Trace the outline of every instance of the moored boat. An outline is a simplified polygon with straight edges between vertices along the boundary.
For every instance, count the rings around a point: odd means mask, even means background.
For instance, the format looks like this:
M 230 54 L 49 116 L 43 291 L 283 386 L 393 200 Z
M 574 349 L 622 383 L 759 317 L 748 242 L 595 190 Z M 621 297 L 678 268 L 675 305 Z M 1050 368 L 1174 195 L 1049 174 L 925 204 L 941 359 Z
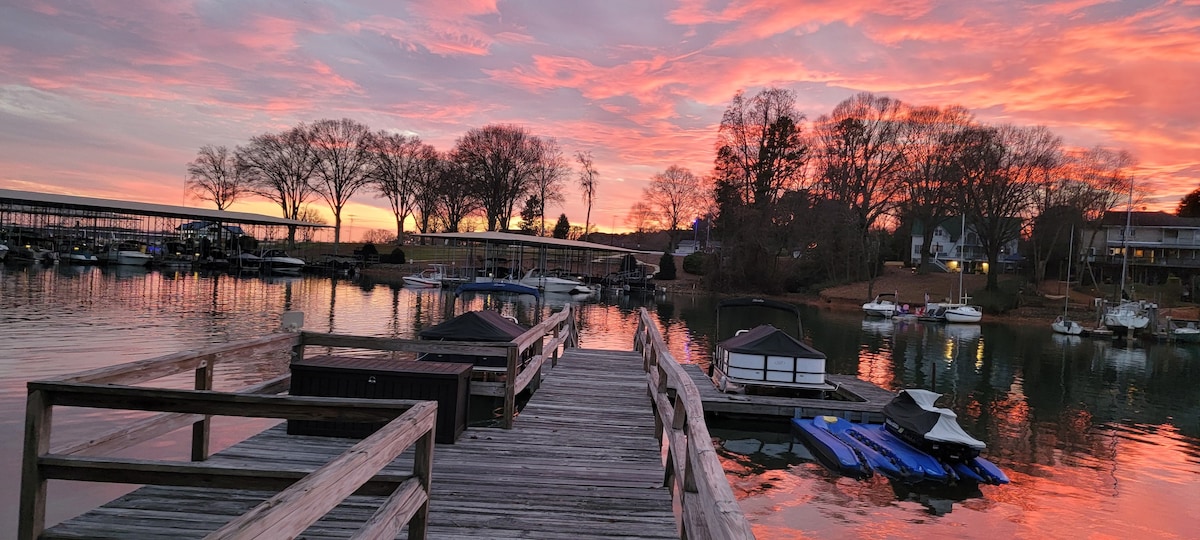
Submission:
M 306 264 L 302 259 L 291 257 L 286 251 L 277 249 L 266 249 L 257 254 L 260 259 L 260 266 L 267 271 L 271 273 L 285 275 L 299 275 Z
M 803 335 L 799 311 L 794 305 L 757 298 L 741 298 L 722 301 L 718 307 L 718 332 L 721 328 L 721 312 L 733 308 L 765 308 L 777 313 L 785 313 L 794 319 L 796 336 L 769 324 L 761 324 L 750 329 L 740 329 L 731 337 L 724 339 L 717 344 L 711 364 L 711 376 L 718 389 L 724 392 L 746 392 L 791 390 L 824 392 L 835 388 L 825 381 L 826 355 L 798 339 Z
M 998 467 L 980 456 L 957 460 L 940 458 L 908 443 L 894 434 L 882 424 L 858 424 L 834 416 L 818 416 L 814 418 L 792 418 L 792 429 L 818 457 L 822 464 L 844 475 L 861 479 L 878 473 L 890 479 L 907 484 L 929 484 L 980 483 L 998 485 L 1010 482 L 1006 474 Z
M 1115 332 L 1128 333 L 1136 333 L 1146 328 L 1149 324 L 1150 319 L 1147 310 L 1148 306 L 1144 302 L 1124 301 L 1114 306 L 1110 306 L 1105 311 L 1103 318 L 1103 324 L 1109 329 Z
M 944 306 L 943 316 L 946 322 L 953 323 L 978 323 L 982 318 L 982 310 L 979 306 L 964 304 L 953 304 Z
M 891 318 L 899 312 L 898 298 L 896 293 L 881 293 L 875 297 L 873 301 L 863 304 L 862 308 L 867 316 Z
M 146 266 L 150 264 L 153 259 L 153 256 L 145 252 L 143 245 L 133 242 L 120 242 L 110 246 L 105 254 L 104 260 L 109 264 L 113 265 L 136 266 Z
M 422 271 L 411 275 L 403 276 L 403 280 L 406 286 L 425 288 L 441 288 L 445 274 L 444 265 L 434 264 Z
M 935 402 L 942 394 L 920 389 L 903 389 L 884 408 L 885 426 L 889 431 L 908 443 L 941 459 L 952 461 L 962 461 L 976 457 L 986 447 L 984 443 L 966 433 L 957 422 L 957 415 L 949 409 L 935 406 Z
M 580 280 L 565 277 L 558 273 L 548 272 L 539 268 L 530 269 L 518 282 L 528 287 L 533 287 L 548 293 L 558 293 L 587 294 L 593 291 Z
M 1059 315 L 1051 324 L 1051 328 L 1055 333 L 1065 335 L 1082 335 L 1083 331 L 1083 326 L 1078 322 L 1070 319 L 1063 315 Z

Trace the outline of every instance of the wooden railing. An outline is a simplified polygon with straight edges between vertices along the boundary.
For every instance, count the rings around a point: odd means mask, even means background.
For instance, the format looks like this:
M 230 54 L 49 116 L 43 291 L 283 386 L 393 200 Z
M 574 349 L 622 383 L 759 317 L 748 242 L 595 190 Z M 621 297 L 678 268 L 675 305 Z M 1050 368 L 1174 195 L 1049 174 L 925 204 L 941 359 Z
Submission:
M 17 538 L 37 539 L 44 530 L 48 479 L 279 491 L 273 497 L 212 533 L 208 538 L 296 537 L 352 493 L 391 495 L 357 534 L 362 538 L 393 536 L 407 523 L 411 538 L 425 538 L 437 402 L 423 401 L 301 397 L 274 394 L 286 390 L 291 379 L 286 374 L 234 392 L 212 391 L 214 366 L 224 361 L 241 360 L 256 352 L 282 352 L 301 343 L 299 334 L 288 333 L 104 368 L 52 380 L 29 382 Z M 309 474 L 281 469 L 255 469 L 180 462 L 110 457 L 111 453 L 192 424 L 192 461 L 207 460 L 211 415 L 278 419 L 385 421 L 389 423 L 340 456 Z M 50 449 L 53 407 L 59 406 L 163 412 L 84 442 Z M 195 390 L 185 390 L 132 386 L 195 370 Z M 412 475 L 376 475 L 384 467 L 409 447 L 416 447 Z
M 290 390 L 290 374 L 285 373 L 232 392 L 213 392 L 214 367 L 224 362 L 242 362 L 255 355 L 272 355 L 301 359 L 309 346 L 464 355 L 503 355 L 508 358 L 504 381 L 472 384 L 472 392 L 504 398 L 504 428 L 511 428 L 516 411 L 515 395 L 540 382 L 540 371 L 546 364 L 557 365 L 560 346 L 578 346 L 575 312 L 570 305 L 509 343 L 490 344 L 407 340 L 301 332 L 289 332 L 92 370 L 55 379 L 29 382 L 20 498 L 19 539 L 36 539 L 44 530 L 48 479 L 272 490 L 281 490 L 278 495 L 214 533 L 212 538 L 252 538 L 269 531 L 272 537 L 284 535 L 283 530 L 299 534 L 351 493 L 391 496 L 357 535 L 364 538 L 394 537 L 396 527 L 409 526 L 408 538 L 425 537 L 437 402 L 275 395 Z M 113 452 L 192 426 L 191 458 L 194 463 L 208 460 L 212 415 L 307 420 L 338 420 L 354 422 L 390 422 L 331 462 L 307 475 L 287 470 L 230 468 L 203 464 L 112 458 Z M 161 414 L 129 423 L 99 436 L 50 448 L 53 406 L 65 406 L 157 412 Z M 412 476 L 376 474 L 389 462 L 415 443 L 415 459 Z M 194 390 L 182 390 L 133 386 L 194 371 Z
M 682 512 L 681 538 L 696 539 L 745 539 L 754 538 L 750 525 L 734 496 L 714 447 L 706 425 L 701 397 L 697 388 L 668 350 L 657 327 L 646 309 L 642 308 L 639 313 L 639 322 L 634 345 L 636 351 L 641 352 L 648 379 L 648 388 L 656 414 L 656 429 L 660 442 L 665 437 L 667 441 L 667 481 L 672 487 Z

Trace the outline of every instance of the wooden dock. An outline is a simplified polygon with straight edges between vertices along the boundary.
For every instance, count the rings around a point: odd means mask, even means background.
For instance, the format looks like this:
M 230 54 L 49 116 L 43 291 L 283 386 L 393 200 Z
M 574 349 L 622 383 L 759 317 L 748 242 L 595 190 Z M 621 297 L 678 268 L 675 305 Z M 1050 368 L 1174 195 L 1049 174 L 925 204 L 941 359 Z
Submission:
M 893 393 L 849 375 L 826 374 L 826 381 L 838 387 L 837 393 L 856 396 L 862 400 L 813 399 L 763 395 L 722 393 L 714 385 L 711 380 L 698 365 L 685 365 L 685 371 L 699 390 L 705 412 L 720 415 L 724 414 L 763 417 L 814 417 L 820 415 L 828 415 L 840 417 L 856 422 L 881 423 L 884 419 L 881 409 L 894 397 Z
M 517 417 L 512 429 L 470 427 L 454 445 L 435 445 L 427 530 L 429 538 L 578 538 L 582 537 L 679 538 L 670 489 L 664 486 L 665 475 L 641 354 L 632 352 L 568 349 Z M 157 486 L 147 486 L 83 515 L 47 529 L 42 538 L 201 538 L 269 498 L 274 492 Z M 282 461 L 299 471 L 312 471 L 357 443 L 351 439 L 288 435 L 281 424 L 209 458 L 210 465 L 259 469 Z M 352 496 L 303 533 L 303 539 L 350 538 L 386 497 Z M 411 449 L 382 470 L 400 476 L 413 469 Z

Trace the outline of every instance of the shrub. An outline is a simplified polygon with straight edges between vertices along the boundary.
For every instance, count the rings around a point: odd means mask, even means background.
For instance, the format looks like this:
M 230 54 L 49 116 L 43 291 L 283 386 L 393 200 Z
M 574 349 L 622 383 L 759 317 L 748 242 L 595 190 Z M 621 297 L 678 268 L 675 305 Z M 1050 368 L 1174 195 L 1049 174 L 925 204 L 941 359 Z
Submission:
M 683 271 L 689 274 L 700 276 L 705 275 L 707 257 L 704 253 L 698 252 L 694 252 L 684 257 L 682 261 L 682 267 Z
M 391 253 L 380 257 L 380 263 L 399 264 L 404 264 L 406 261 L 406 257 L 404 251 L 398 248 L 394 248 Z

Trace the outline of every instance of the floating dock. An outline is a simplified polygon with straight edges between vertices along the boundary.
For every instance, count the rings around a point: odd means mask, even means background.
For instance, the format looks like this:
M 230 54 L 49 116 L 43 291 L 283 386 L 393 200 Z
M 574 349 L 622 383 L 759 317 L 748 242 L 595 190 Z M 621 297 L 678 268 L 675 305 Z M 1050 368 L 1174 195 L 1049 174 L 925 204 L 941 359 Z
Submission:
M 725 414 L 758 417 L 777 417 L 789 419 L 795 417 L 814 417 L 820 415 L 837 416 L 854 422 L 869 423 L 881 423 L 884 419 L 882 411 L 885 404 L 892 400 L 895 394 L 870 383 L 848 375 L 825 374 L 826 381 L 838 387 L 834 392 L 842 399 L 826 399 L 802 398 L 762 395 L 721 393 L 698 365 L 685 365 L 685 370 L 700 392 L 705 412 L 720 415 Z

